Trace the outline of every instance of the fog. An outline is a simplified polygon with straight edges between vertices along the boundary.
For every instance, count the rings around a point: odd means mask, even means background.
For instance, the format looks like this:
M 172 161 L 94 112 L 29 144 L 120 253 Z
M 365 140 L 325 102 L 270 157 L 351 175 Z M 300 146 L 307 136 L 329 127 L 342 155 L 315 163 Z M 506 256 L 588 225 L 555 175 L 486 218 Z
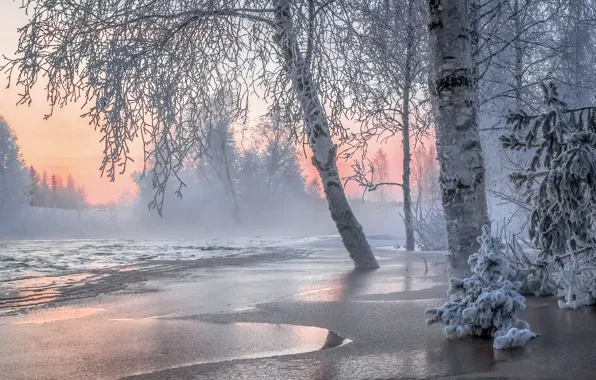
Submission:
M 584 359 L 591 349 L 596 283 L 596 0 L 368 0 L 364 1 L 226 0 L 115 0 L 87 1 L 23 0 L 12 4 L 24 14 L 17 31 L 11 19 L 0 25 L 11 44 L 1 46 L 0 71 L 10 95 L 0 101 L 0 142 L 0 377 L 14 379 L 197 378 L 295 379 L 428 378 L 491 376 L 503 378 L 583 378 L 593 365 Z M 52 137 L 26 131 L 38 126 L 32 117 L 44 106 Z M 132 187 L 111 202 L 108 181 Z M 78 169 L 90 166 L 93 158 L 99 185 Z M 4 103 L 12 95 L 18 107 L 15 111 Z
M 163 190 L 163 197 L 159 194 L 152 166 L 145 172 L 124 173 L 133 177 L 138 189 L 137 194 L 129 194 L 116 201 L 102 205 L 91 205 L 85 198 L 83 186 L 79 187 L 71 177 L 63 186 L 63 180 L 49 173 L 39 173 L 14 154 L 11 166 L 16 174 L 13 180 L 4 180 L 3 184 L 7 190 L 3 195 L 4 210 L 0 235 L 6 239 L 56 239 L 129 238 L 140 239 L 173 238 L 196 239 L 261 236 L 274 237 L 297 237 L 317 235 L 337 235 L 337 230 L 330 216 L 319 179 L 307 179 L 300 166 L 304 157 L 290 131 L 269 119 L 263 119 L 249 127 L 244 127 L 241 137 L 232 123 L 220 123 L 208 133 L 209 150 L 200 154 L 190 154 L 179 171 L 168 179 Z M 403 244 L 404 230 L 399 193 L 388 189 L 366 193 L 363 198 L 361 189 L 351 195 L 350 203 L 368 235 L 390 235 L 396 244 Z M 2 120 L 3 132 L 14 137 L 14 133 L 8 121 Z M 70 197 L 70 186 L 74 189 Z
M 150 164 L 146 172 L 123 173 L 132 177 L 139 190 L 134 194 L 125 194 L 115 202 L 95 206 L 86 200 L 84 186 L 78 186 L 70 176 L 63 186 L 62 179 L 46 172 L 39 173 L 20 158 L 14 132 L 7 120 L 1 119 L 5 147 L 15 147 L 6 150 L 7 174 L 3 178 L 2 214 L 0 236 L 5 239 L 168 239 L 172 238 L 191 239 L 260 237 L 278 238 L 328 235 L 337 235 L 319 179 L 308 179 L 301 168 L 304 153 L 292 134 L 281 122 L 263 117 L 259 122 L 244 127 L 221 121 L 206 133 L 207 151 L 190 153 L 178 171 L 167 179 L 162 194 L 158 193 L 160 183 Z M 396 245 L 403 246 L 406 239 L 400 189 L 387 186 L 371 192 L 351 184 L 350 204 L 367 235 L 386 235 Z M 424 147 L 420 146 L 414 151 L 412 182 L 415 216 L 440 205 L 438 168 L 432 139 Z M 489 208 L 492 220 L 516 231 L 523 228 L 524 215 L 516 205 L 489 194 Z M 488 160 L 488 176 L 504 193 L 508 185 L 498 180 L 504 176 L 497 160 Z M 389 172 L 375 174 L 389 178 Z M 392 147 L 384 145 L 385 152 Z M 388 165 L 376 163 L 379 168 Z

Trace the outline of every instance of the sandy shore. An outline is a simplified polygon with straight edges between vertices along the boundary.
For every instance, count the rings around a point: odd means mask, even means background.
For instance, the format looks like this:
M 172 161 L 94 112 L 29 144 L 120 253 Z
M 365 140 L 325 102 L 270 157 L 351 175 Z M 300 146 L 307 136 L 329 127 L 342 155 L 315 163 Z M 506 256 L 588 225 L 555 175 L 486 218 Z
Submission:
M 274 257 L 200 265 L 120 278 L 119 286 L 112 289 L 109 284 L 87 285 L 85 297 L 64 298 L 41 310 L 27 314 L 0 317 L 0 379 L 344 379 L 387 378 L 453 378 L 592 379 L 596 370 L 593 354 L 596 344 L 596 314 L 593 308 L 577 311 L 559 310 L 552 299 L 529 299 L 525 317 L 541 336 L 522 349 L 503 352 L 493 351 L 491 341 L 474 339 L 446 341 L 439 328 L 424 325 L 424 308 L 441 305 L 447 285 L 442 266 L 432 267 L 433 254 L 425 254 L 430 267 L 427 273 L 420 254 L 379 250 L 378 254 L 382 269 L 369 273 L 354 272 L 344 251 L 326 250 L 306 255 L 283 257 L 281 262 Z

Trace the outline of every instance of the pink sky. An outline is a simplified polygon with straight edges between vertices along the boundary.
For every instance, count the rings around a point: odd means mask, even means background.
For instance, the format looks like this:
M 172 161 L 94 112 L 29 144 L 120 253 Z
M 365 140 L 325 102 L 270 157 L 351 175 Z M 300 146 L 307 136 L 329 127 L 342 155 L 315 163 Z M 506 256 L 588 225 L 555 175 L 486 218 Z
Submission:
M 42 85 L 36 88 L 31 106 L 22 105 L 17 107 L 19 88 L 5 89 L 7 82 L 5 75 L 0 75 L 0 111 L 12 126 L 17 135 L 22 154 L 27 164 L 36 167 L 38 171 L 57 174 L 66 177 L 70 172 L 78 183 L 85 186 L 90 202 L 100 203 L 118 199 L 124 191 L 133 192 L 137 190 L 129 175 L 134 169 L 143 167 L 139 158 L 136 167 L 130 167 L 126 174 L 118 177 L 114 183 L 105 178 L 100 177 L 99 167 L 102 159 L 103 146 L 99 141 L 101 137 L 85 120 L 78 117 L 82 112 L 76 104 L 62 109 L 56 110 L 53 117 L 44 121 L 43 116 L 49 111 Z M 23 10 L 19 9 L 20 1 L 2 1 L 0 5 L 0 55 L 12 56 L 16 48 L 18 40 L 17 28 L 25 24 L 27 19 Z M 136 152 L 138 157 L 140 152 Z
M 33 104 L 29 107 L 25 105 L 16 106 L 18 99 L 18 88 L 5 89 L 7 81 L 3 74 L 0 78 L 0 112 L 10 123 L 16 132 L 23 157 L 28 165 L 33 165 L 38 171 L 58 174 L 64 177 L 70 173 L 78 183 L 85 186 L 89 201 L 93 203 L 101 203 L 118 199 L 123 192 L 135 192 L 136 188 L 130 177 L 133 170 L 142 168 L 142 151 L 132 151 L 136 163 L 130 166 L 125 174 L 117 177 L 116 181 L 112 183 L 109 179 L 100 177 L 99 167 L 102 159 L 103 145 L 99 142 L 101 135 L 90 126 L 87 121 L 78 117 L 82 112 L 79 106 L 71 105 L 63 109 L 57 109 L 49 120 L 43 120 L 43 116 L 49 111 L 42 85 L 35 89 Z M 0 4 L 0 55 L 12 56 L 16 48 L 18 35 L 16 29 L 27 21 L 23 11 L 18 9 L 20 2 L 5 1 Z M 393 139 L 383 148 L 388 155 L 391 171 L 390 175 L 393 180 L 400 181 L 402 156 L 400 140 Z M 311 178 L 317 173 L 306 158 L 302 165 L 305 174 Z M 340 168 L 340 174 L 345 175 L 350 172 L 350 164 L 342 161 L 337 163 Z M 348 186 L 349 192 L 361 192 L 353 186 Z M 380 146 L 374 143 L 369 152 L 373 152 Z

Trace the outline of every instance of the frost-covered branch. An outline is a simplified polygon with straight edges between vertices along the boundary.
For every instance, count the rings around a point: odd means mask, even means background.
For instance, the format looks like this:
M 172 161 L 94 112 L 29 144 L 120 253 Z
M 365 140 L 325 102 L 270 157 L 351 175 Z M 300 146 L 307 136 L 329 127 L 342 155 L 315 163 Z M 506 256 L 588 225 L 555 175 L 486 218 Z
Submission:
M 433 203 L 430 207 L 424 208 L 422 204 L 419 203 L 414 206 L 412 222 L 418 245 L 422 251 L 445 251 L 447 248 L 447 238 L 444 215 L 441 207 Z
M 344 187 L 350 182 L 355 182 L 358 186 L 363 188 L 365 192 L 371 192 L 376 190 L 382 186 L 402 186 L 402 184 L 394 182 L 375 182 L 375 166 L 371 160 L 367 160 L 366 164 L 364 160 L 355 160 L 351 166 L 353 173 L 352 175 L 344 178 Z
M 492 190 L 488 190 L 488 192 L 505 201 L 513 203 L 518 206 L 527 211 L 531 211 L 531 208 L 525 203 L 521 200 L 512 196 L 498 191 Z
M 501 138 L 504 148 L 530 152 L 530 159 L 522 172 L 511 174 L 511 179 L 531 209 L 529 234 L 539 253 L 536 262 L 525 267 L 533 268 L 543 282 L 545 277 L 556 281 L 561 307 L 572 308 L 593 304 L 596 300 L 596 217 L 594 211 L 596 204 L 596 108 L 586 107 L 571 110 L 560 99 L 557 88 L 552 82 L 543 86 L 545 106 L 550 110 L 540 115 L 531 115 L 521 111 L 512 114 L 507 118 L 512 127 L 512 133 Z
M 235 107 L 229 117 L 230 123 L 246 121 L 249 101 L 255 95 L 266 98 L 271 109 L 279 110 L 289 119 L 286 124 L 313 153 L 313 162 L 319 173 L 331 214 L 348 252 L 360 268 L 378 267 L 361 227 L 351 209 L 337 171 L 336 145 L 346 141 L 348 134 L 342 123 L 346 108 L 344 87 L 346 72 L 340 62 L 351 55 L 351 45 L 343 43 L 354 34 L 351 24 L 354 2 L 339 0 L 327 3 L 312 0 L 310 8 L 303 1 L 283 0 L 141 0 L 133 1 L 111 0 L 25 0 L 24 4 L 29 16 L 28 23 L 21 29 L 17 53 L 1 68 L 22 90 L 21 104 L 31 103 L 31 89 L 39 82 L 44 82 L 51 115 L 54 108 L 77 102 L 83 105 L 83 116 L 103 135 L 104 155 L 101 170 L 113 181 L 132 159 L 132 142 L 139 139 L 143 141 L 144 171 L 152 172 L 157 200 L 151 203 L 161 213 L 167 180 L 175 176 L 183 187 L 179 174 L 190 153 L 205 155 L 209 148 L 204 135 L 188 120 L 189 110 L 202 108 L 207 115 L 217 115 L 220 110 L 212 98 L 221 88 L 233 95 Z

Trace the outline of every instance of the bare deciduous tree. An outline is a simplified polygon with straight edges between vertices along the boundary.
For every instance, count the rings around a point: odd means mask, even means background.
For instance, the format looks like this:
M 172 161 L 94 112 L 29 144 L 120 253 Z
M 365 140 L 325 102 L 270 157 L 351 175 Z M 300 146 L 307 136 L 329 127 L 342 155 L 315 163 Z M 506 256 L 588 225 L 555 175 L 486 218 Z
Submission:
M 389 166 L 387 158 L 387 154 L 380 147 L 377 151 L 373 157 L 372 162 L 374 166 L 378 181 L 382 183 L 388 181 L 389 177 Z M 384 186 L 379 188 L 380 199 L 381 203 L 385 201 L 385 190 Z
M 190 109 L 187 116 L 194 129 L 199 131 L 208 147 L 208 153 L 203 152 L 203 143 L 198 147 L 198 151 L 192 159 L 196 171 L 209 182 L 213 179 L 223 186 L 224 192 L 232 198 L 234 218 L 240 223 L 240 215 L 237 185 L 235 180 L 238 167 L 238 153 L 234 139 L 234 130 L 231 117 L 238 106 L 234 101 L 233 92 L 219 89 L 210 100 L 214 104 L 210 107 L 202 107 Z M 218 113 L 210 112 L 211 108 L 218 109 Z M 190 150 L 193 152 L 195 147 Z M 163 200 L 159 199 L 152 202 Z
M 427 34 L 417 32 L 418 28 L 426 24 L 426 12 L 423 0 L 375 0 L 362 2 L 358 10 L 358 38 L 349 42 L 358 46 L 359 53 L 347 60 L 350 68 L 350 80 L 346 87 L 352 90 L 352 99 L 351 111 L 362 123 L 360 134 L 356 136 L 353 148 L 366 152 L 368 141 L 372 139 L 384 141 L 395 135 L 401 137 L 403 157 L 401 189 L 403 194 L 403 205 L 407 250 L 414 250 L 415 240 L 412 225 L 412 205 L 410 184 L 411 164 L 411 140 L 427 132 L 430 126 L 426 119 L 428 112 L 423 106 L 428 98 L 427 87 Z M 377 175 L 377 180 L 384 182 Z
M 426 149 L 419 147 L 414 150 L 413 156 L 412 175 L 412 184 L 416 195 L 416 203 L 427 202 L 433 204 L 440 200 L 441 196 L 439 186 L 439 169 L 437 161 L 436 149 L 432 144 Z
M 47 95 L 52 109 L 76 101 L 83 102 L 92 125 L 104 135 L 104 158 L 101 168 L 111 179 L 124 170 L 130 159 L 129 143 L 139 137 L 145 143 L 145 161 L 153 157 L 156 164 L 151 168 L 158 194 L 163 194 L 168 177 L 176 176 L 192 146 L 203 145 L 204 139 L 185 117 L 187 109 L 210 103 L 208 99 L 223 83 L 236 89 L 238 108 L 232 116 L 234 121 L 244 117 L 249 96 L 260 86 L 273 105 L 294 117 L 294 127 L 303 126 L 301 135 L 314 153 L 312 160 L 320 175 L 331 214 L 347 250 L 358 268 L 377 268 L 378 264 L 345 195 L 337 169 L 334 133 L 341 138 L 345 131 L 339 122 L 343 111 L 343 90 L 339 84 L 342 71 L 333 47 L 350 32 L 349 1 L 235 0 L 139 0 L 134 2 L 83 0 L 23 0 L 30 21 L 22 28 L 16 58 L 9 60 L 3 69 L 23 89 L 22 104 L 31 103 L 31 89 L 42 77 L 46 82 Z

